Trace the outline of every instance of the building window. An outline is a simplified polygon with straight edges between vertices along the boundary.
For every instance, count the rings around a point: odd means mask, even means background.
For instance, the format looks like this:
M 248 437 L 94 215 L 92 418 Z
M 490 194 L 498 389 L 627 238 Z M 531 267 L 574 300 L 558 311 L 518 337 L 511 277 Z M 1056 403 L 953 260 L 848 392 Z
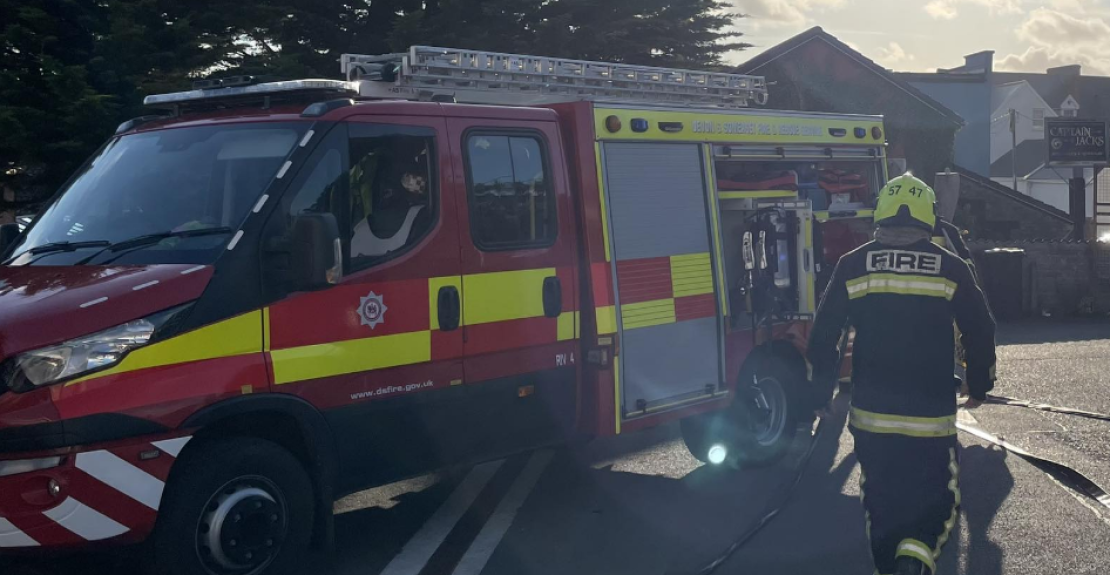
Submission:
M 1076 117 L 1077 115 L 1077 110 L 1075 109 L 1066 109 L 1062 110 L 1062 116 L 1065 117 Z
M 1033 108 L 1033 114 L 1032 121 L 1034 129 L 1043 129 L 1044 127 L 1045 109 L 1041 108 Z
M 555 199 L 547 173 L 546 147 L 538 136 L 526 134 L 471 133 L 466 139 L 468 190 L 472 238 L 479 248 L 487 251 L 547 246 L 554 242 L 557 234 Z

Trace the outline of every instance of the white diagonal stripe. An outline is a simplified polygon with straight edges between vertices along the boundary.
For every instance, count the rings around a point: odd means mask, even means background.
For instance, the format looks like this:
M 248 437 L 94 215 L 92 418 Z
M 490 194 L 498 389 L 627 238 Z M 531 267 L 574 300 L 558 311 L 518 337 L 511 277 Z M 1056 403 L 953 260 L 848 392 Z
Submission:
M 553 451 L 546 450 L 534 453 L 522 471 L 459 562 L 452 575 L 479 575 L 482 571 L 512 524 L 518 511 L 553 457 Z
M 0 548 L 35 547 L 39 546 L 38 542 L 13 525 L 10 521 L 0 518 Z
M 152 442 L 155 447 L 175 458 L 176 458 L 191 438 L 193 436 L 186 436 L 177 438 Z
M 158 510 L 164 486 L 162 481 L 107 451 L 102 450 L 78 454 L 76 460 L 76 467 L 98 480 L 154 510 Z
M 129 529 L 97 511 L 86 506 L 70 496 L 59 506 L 44 512 L 45 516 L 53 520 L 66 529 L 89 541 L 95 541 L 109 538 L 126 533 Z

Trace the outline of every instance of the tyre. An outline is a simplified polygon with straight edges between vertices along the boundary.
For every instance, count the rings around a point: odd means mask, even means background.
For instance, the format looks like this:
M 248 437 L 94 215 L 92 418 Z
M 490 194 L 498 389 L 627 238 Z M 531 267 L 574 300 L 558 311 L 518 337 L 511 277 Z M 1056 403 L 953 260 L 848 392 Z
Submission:
M 273 575 L 299 572 L 308 550 L 312 531 L 315 501 L 312 482 L 301 464 L 290 452 L 271 442 L 252 438 L 235 438 L 199 445 L 185 452 L 175 465 L 162 502 L 159 519 L 150 542 L 146 567 L 148 572 L 169 575 Z
M 801 407 L 802 387 L 806 382 L 804 368 L 796 367 L 777 357 L 767 355 L 748 363 L 742 371 L 737 390 L 737 399 L 732 408 L 738 421 L 737 425 L 739 449 L 735 463 L 740 467 L 761 467 L 775 463 L 783 457 L 793 443 L 803 411 Z
M 751 468 L 769 465 L 783 458 L 794 439 L 802 411 L 799 407 L 800 386 L 805 384 L 805 373 L 776 357 L 766 355 L 749 361 L 742 371 L 735 401 L 725 410 L 694 416 L 681 421 L 682 436 L 687 449 L 699 461 L 717 464 L 726 462 L 737 468 Z

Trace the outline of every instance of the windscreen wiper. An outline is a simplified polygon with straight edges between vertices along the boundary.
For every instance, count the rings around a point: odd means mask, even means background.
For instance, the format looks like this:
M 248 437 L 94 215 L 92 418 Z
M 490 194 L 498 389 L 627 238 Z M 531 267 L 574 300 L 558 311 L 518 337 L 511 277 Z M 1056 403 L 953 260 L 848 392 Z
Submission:
M 166 239 L 175 238 L 184 238 L 233 233 L 233 229 L 221 226 L 189 230 L 167 231 L 143 235 L 113 243 L 106 243 L 104 248 L 76 263 L 76 265 L 83 265 L 90 262 L 105 252 L 120 252 L 114 256 L 100 263 L 100 265 L 107 264 L 124 255 L 129 251 L 158 244 Z
M 2 263 L 6 265 L 17 259 L 25 254 L 36 255 L 58 252 L 67 252 L 85 248 L 110 246 L 111 242 L 104 240 L 94 240 L 90 241 L 84 241 L 72 242 L 68 241 L 48 243 L 33 247 L 7 259 Z

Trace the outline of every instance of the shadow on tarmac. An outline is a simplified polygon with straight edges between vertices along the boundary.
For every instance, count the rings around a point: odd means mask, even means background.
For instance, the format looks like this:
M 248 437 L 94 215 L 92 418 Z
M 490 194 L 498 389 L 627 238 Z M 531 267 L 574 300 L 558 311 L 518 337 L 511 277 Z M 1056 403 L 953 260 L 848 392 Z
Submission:
M 1014 479 L 1006 463 L 1008 453 L 1003 449 L 973 444 L 964 447 L 961 454 L 961 485 L 963 516 L 968 530 L 966 548 L 961 550 L 966 562 L 961 572 L 968 575 L 1002 575 L 1003 553 L 1000 546 L 989 538 L 988 534 L 995 517 L 1014 486 Z M 954 535 L 952 540 L 959 542 L 963 539 Z
M 720 574 L 771 573 L 778 575 L 839 575 L 874 573 L 869 544 L 864 528 L 863 508 L 858 498 L 857 458 L 850 451 L 851 439 L 845 427 L 848 398 L 842 395 L 837 401 L 837 414 L 823 423 L 824 428 L 801 483 L 778 517 L 714 573 Z M 1007 452 L 965 442 L 961 455 L 962 521 L 958 522 L 938 562 L 938 574 L 943 575 L 1002 575 L 1003 549 L 989 537 L 991 524 L 1015 483 L 1006 462 Z
M 563 575 L 567 573 L 603 573 L 607 575 L 693 575 L 716 558 L 757 521 L 795 477 L 800 455 L 809 446 L 808 434 L 801 433 L 789 458 L 770 468 L 731 472 L 691 462 L 673 428 L 629 436 L 625 441 L 560 450 L 482 573 L 489 575 Z M 845 427 L 848 397 L 840 396 L 836 415 L 825 421 L 799 485 L 771 523 L 716 570 L 717 574 L 773 573 L 777 575 L 843 575 L 873 573 L 856 486 L 856 462 Z M 1002 575 L 1003 550 L 988 535 L 993 519 L 1014 485 L 1003 451 L 972 444 L 962 451 L 961 482 L 964 515 L 939 562 L 940 575 Z M 320 572 L 330 572 L 329 562 L 339 575 L 376 573 L 381 570 L 447 497 L 456 483 L 451 479 L 425 488 L 393 496 L 391 506 L 356 509 L 337 515 L 337 555 L 316 564 Z M 0 563 L 2 575 L 133 572 L 130 557 L 80 554 L 72 557 Z M 606 463 L 610 458 L 621 459 L 616 466 Z

